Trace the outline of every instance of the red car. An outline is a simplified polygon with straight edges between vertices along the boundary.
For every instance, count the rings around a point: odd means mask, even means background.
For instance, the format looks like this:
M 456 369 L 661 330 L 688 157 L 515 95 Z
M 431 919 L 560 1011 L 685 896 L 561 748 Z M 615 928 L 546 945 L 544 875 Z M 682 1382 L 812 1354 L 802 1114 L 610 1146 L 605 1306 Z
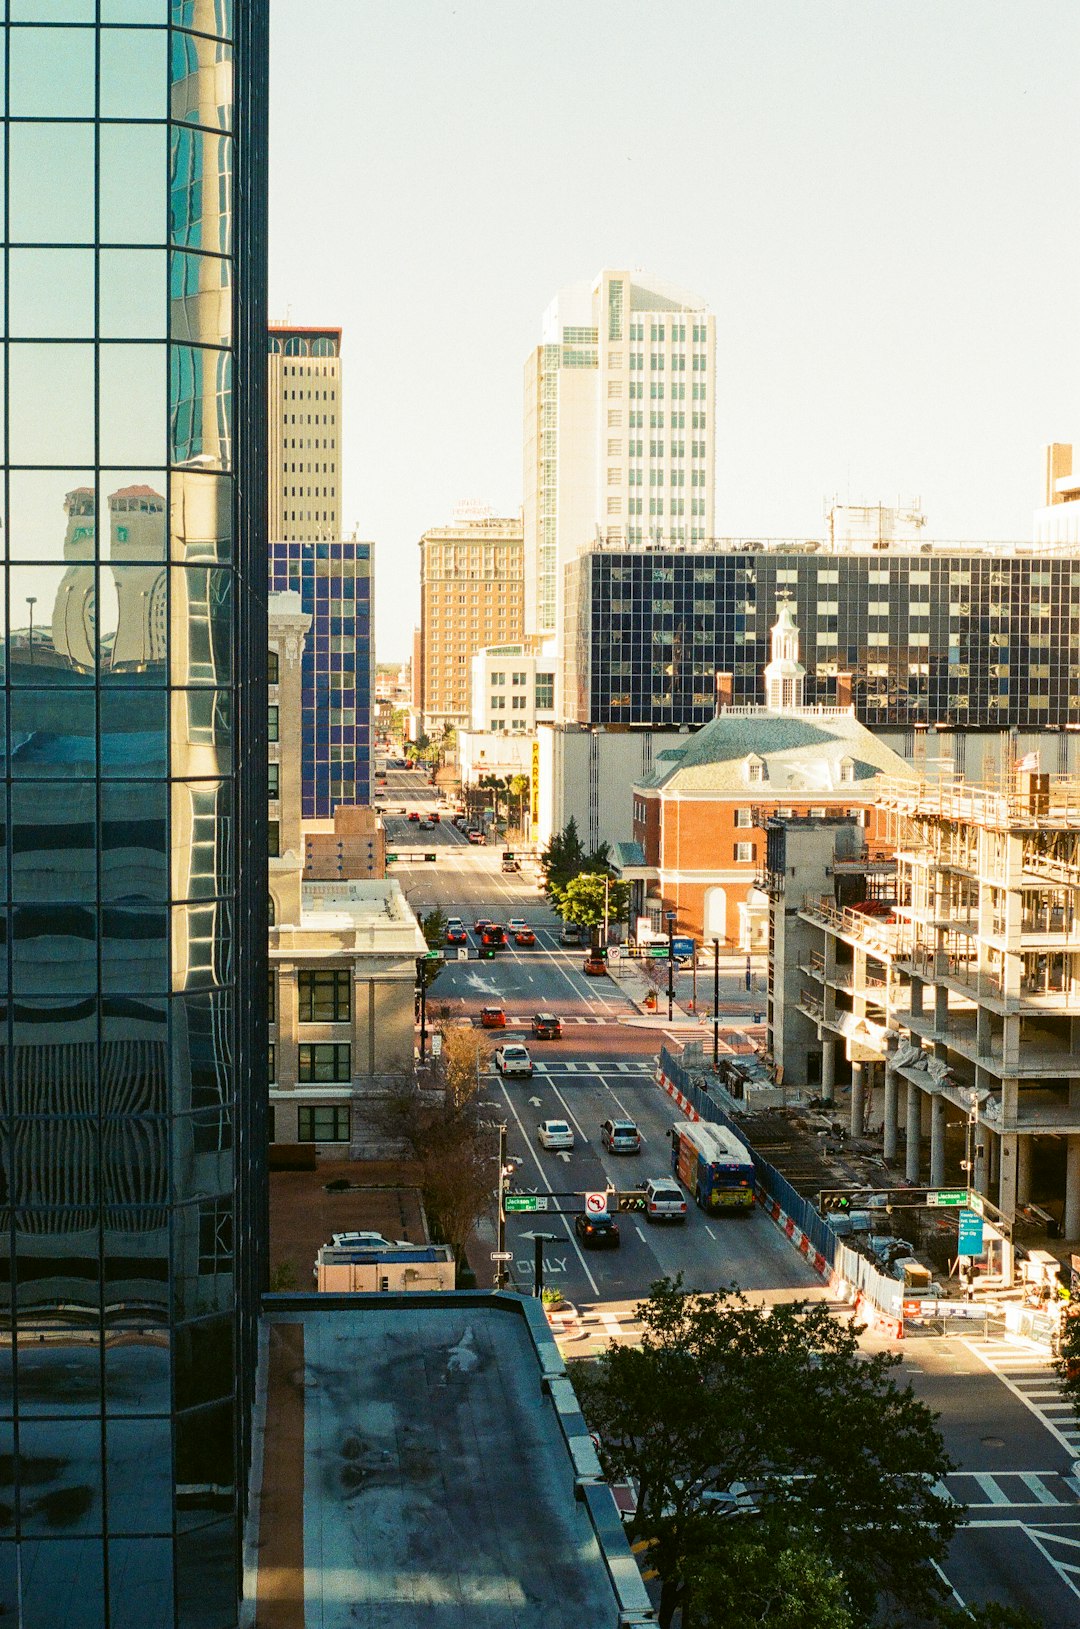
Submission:
M 482 1028 L 487 1029 L 505 1028 L 506 1022 L 504 1008 L 495 1006 L 481 1008 L 480 1017 L 480 1024 Z
M 420 818 L 419 812 L 412 811 L 408 813 L 407 818 L 409 822 L 419 822 Z
M 583 965 L 583 970 L 586 975 L 599 976 L 606 974 L 607 970 L 606 961 L 602 955 L 590 953 L 585 959 Z
M 429 817 L 432 823 L 437 824 L 441 824 L 441 817 L 439 811 L 433 811 Z
M 517 946 L 535 946 L 536 942 L 536 937 L 534 931 L 530 928 L 515 930 L 514 939 Z
M 475 920 L 474 925 L 474 931 L 478 934 L 482 934 L 485 929 L 490 925 L 491 919 L 482 917 Z

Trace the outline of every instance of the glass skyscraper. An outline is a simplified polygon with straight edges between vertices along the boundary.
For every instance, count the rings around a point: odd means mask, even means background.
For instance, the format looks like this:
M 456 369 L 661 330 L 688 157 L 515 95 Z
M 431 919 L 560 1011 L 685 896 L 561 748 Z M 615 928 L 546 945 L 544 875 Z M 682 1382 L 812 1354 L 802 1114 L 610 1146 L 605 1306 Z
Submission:
M 266 927 L 265 333 L 266 0 L 4 0 L 6 100 L 3 546 L 5 566 L 0 883 L 7 993 L 0 1043 L 0 1617 L 25 1629 L 226 1629 L 236 1621 L 256 1302 L 263 1270 Z
M 371 543 L 350 541 L 272 541 L 269 546 L 269 591 L 299 592 L 303 611 L 313 619 L 303 651 L 301 713 L 302 818 L 331 819 L 336 806 L 371 803 L 372 593 Z

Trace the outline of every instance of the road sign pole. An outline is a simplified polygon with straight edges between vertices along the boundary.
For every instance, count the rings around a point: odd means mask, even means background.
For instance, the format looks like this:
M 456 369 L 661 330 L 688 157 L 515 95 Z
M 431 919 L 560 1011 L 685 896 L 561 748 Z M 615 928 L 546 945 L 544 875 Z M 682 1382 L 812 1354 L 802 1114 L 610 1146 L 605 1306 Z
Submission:
M 718 1073 L 719 1053 L 718 1038 L 719 1014 L 719 939 L 714 936 L 713 943 L 714 958 L 713 979 L 713 1069 L 714 1073 Z
M 534 1239 L 534 1287 L 533 1291 L 535 1298 L 540 1299 L 542 1295 L 543 1285 L 543 1250 L 546 1236 L 538 1234 Z
M 496 1265 L 494 1287 L 498 1290 L 504 1288 L 506 1279 L 505 1262 L 506 1231 L 505 1200 L 507 1137 L 507 1123 L 501 1122 L 499 1128 L 498 1203 L 497 1230 L 499 1259 Z

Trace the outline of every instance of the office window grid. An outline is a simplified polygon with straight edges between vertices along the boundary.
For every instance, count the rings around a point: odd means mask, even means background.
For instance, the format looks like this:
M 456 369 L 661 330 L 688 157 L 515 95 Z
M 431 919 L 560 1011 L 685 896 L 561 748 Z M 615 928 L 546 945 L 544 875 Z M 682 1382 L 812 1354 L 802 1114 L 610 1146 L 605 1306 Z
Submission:
M 1058 558 L 939 549 L 932 555 L 832 555 L 758 551 L 595 551 L 568 566 L 566 704 L 573 721 L 594 724 L 694 725 L 714 716 L 716 673 L 731 673 L 734 705 L 762 701 L 762 677 L 779 596 L 790 593 L 796 606 L 807 705 L 834 705 L 839 674 L 851 674 L 855 712 L 865 723 L 896 727 L 945 723 L 976 728 L 1061 728 L 1080 724 L 1080 665 L 1073 654 L 1080 631 L 1080 563 Z
M 261 171 L 233 150 L 253 137 L 265 83 L 266 6 L 174 0 L 140 7 L 21 0 L 5 24 L 4 314 L 3 547 L 7 596 L 3 624 L 2 951 L 9 1001 L 0 1024 L 0 1147 L 5 1351 L 0 1430 L 11 1464 L 0 1531 L 0 1601 L 13 1622 L 109 1629 L 133 1623 L 218 1629 L 235 1622 L 257 1243 L 253 1230 L 261 1119 L 238 1086 L 254 1069 L 264 965 L 263 888 L 250 858 L 264 845 L 265 789 L 256 770 L 265 727 L 265 647 L 248 572 L 266 547 L 246 483 L 256 484 L 265 354 L 254 361 L 242 313 L 262 314 Z
M 352 977 L 348 969 L 301 969 L 297 975 L 298 1003 L 298 1018 L 301 1023 L 334 1023 L 349 1022 L 351 1015 Z

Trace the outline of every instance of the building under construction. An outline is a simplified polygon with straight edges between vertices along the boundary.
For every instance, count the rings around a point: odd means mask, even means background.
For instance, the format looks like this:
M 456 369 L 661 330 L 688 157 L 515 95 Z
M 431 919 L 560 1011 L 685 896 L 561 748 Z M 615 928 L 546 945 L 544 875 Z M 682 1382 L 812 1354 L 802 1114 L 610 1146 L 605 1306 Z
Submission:
M 1036 1180 L 1040 1198 L 1050 1198 L 1065 1238 L 1080 1238 L 1080 781 L 1021 767 L 1003 788 L 953 782 L 885 787 L 882 798 L 888 836 L 897 851 L 894 963 L 904 978 L 888 1020 L 902 1040 L 886 1061 L 886 1120 L 895 1119 L 899 1081 L 907 1083 L 908 1175 L 915 1177 L 913 1152 L 929 1122 L 930 1183 L 945 1181 L 945 1129 L 950 1104 L 965 1123 L 969 1185 L 996 1202 L 1007 1218 L 1031 1203 Z

